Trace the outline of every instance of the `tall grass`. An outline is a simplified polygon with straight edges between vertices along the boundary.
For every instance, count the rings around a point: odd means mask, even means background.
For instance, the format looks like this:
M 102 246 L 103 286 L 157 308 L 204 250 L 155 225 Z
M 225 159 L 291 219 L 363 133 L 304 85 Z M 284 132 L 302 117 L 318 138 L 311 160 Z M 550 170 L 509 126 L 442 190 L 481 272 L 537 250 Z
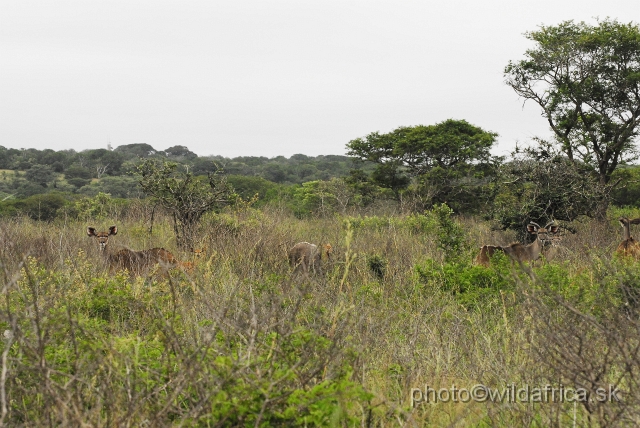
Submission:
M 196 264 L 193 271 L 174 270 L 169 276 L 153 275 L 131 279 L 124 273 L 109 275 L 93 241 L 85 235 L 87 225 L 106 230 L 116 218 L 68 219 L 46 224 L 23 219 L 3 221 L 0 227 L 3 303 L 0 315 L 2 370 L 0 377 L 0 419 L 5 425 L 176 426 L 441 426 L 485 426 L 636 425 L 638 421 L 638 333 L 636 293 L 640 271 L 636 264 L 611 257 L 620 235 L 614 220 L 603 225 L 587 220 L 570 225 L 578 233 L 566 235 L 558 258 L 524 269 L 498 257 L 489 269 L 472 265 L 480 244 L 509 244 L 514 235 L 490 230 L 489 225 L 474 218 L 455 218 L 443 210 L 412 216 L 379 214 L 298 219 L 284 209 L 269 206 L 259 211 L 249 207 L 206 216 L 196 247 L 205 255 L 197 259 L 176 249 L 168 219 L 156 215 L 151 235 L 148 214 L 143 207 L 117 216 L 118 233 L 108 245 L 138 250 L 159 245 Z M 478 383 L 489 387 L 563 385 L 591 390 L 612 383 L 624 390 L 623 403 L 444 402 L 412 404 L 411 391 L 416 388 L 469 388 Z M 333 244 L 334 250 L 323 275 L 304 277 L 292 274 L 285 252 L 298 241 Z

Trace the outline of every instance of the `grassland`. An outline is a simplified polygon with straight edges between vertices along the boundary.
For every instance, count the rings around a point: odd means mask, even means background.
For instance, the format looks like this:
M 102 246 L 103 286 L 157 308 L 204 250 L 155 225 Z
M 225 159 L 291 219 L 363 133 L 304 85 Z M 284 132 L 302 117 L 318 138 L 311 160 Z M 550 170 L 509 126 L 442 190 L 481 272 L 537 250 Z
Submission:
M 124 273 L 110 275 L 85 227 L 103 230 L 116 223 L 119 231 L 109 245 L 138 249 L 163 246 L 185 261 L 193 260 L 190 252 L 176 249 L 169 218 L 157 217 L 149 234 L 149 207 L 142 203 L 98 218 L 61 219 L 45 224 L 24 219 L 2 220 L 0 227 L 3 302 L 0 318 L 4 332 L 0 381 L 0 419 L 7 426 L 635 426 L 640 422 L 638 349 L 640 345 L 635 293 L 640 286 L 640 268 L 633 262 L 612 257 L 621 234 L 614 219 L 628 211 L 611 212 L 609 222 L 586 220 L 566 226 L 562 247 L 552 259 L 521 267 L 499 258 L 489 269 L 472 264 L 480 244 L 508 244 L 516 236 L 494 231 L 479 219 L 450 216 L 446 211 L 412 215 L 374 213 L 301 219 L 278 207 L 232 210 L 206 217 L 196 247 L 204 250 L 191 273 L 175 269 L 169 276 L 153 275 L 131 279 Z M 493 388 L 584 388 L 593 399 L 598 388 L 613 385 L 621 391 L 622 400 L 573 402 L 545 399 L 412 403 L 424 388 L 471 388 L 478 383 Z M 292 275 L 285 252 L 298 241 L 333 244 L 334 251 L 323 276 Z

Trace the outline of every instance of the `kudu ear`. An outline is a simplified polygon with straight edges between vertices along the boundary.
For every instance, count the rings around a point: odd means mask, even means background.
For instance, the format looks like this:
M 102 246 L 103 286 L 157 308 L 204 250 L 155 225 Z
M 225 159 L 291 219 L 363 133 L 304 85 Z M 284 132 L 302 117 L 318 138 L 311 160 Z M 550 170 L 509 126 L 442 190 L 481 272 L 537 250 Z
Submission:
M 555 225 L 553 225 L 548 228 L 550 229 L 548 229 L 551 234 L 556 234 L 558 232 L 559 228 L 559 226 Z
M 640 218 L 636 218 L 628 221 L 630 222 L 628 223 L 633 224 L 640 224 Z
M 625 217 L 620 217 L 619 220 L 619 222 L 624 229 L 629 223 L 629 219 Z
M 527 229 L 528 233 L 532 234 L 536 234 L 538 229 L 541 228 L 536 223 L 532 222 L 527 225 Z
M 93 227 L 87 227 L 87 232 L 88 236 L 96 236 L 95 228 Z
M 116 235 L 117 233 L 117 227 L 114 225 L 109 228 L 109 235 Z

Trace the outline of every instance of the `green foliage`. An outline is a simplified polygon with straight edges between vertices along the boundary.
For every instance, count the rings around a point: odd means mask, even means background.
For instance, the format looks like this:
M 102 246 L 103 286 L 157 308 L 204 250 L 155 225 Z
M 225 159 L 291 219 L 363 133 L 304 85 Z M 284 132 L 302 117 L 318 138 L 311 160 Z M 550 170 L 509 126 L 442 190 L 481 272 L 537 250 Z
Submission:
M 1 220 L 0 285 L 4 292 L 0 318 L 0 351 L 5 356 L 7 412 L 1 422 L 8 426 L 88 425 L 167 426 L 329 426 L 446 425 L 455 420 L 466 426 L 525 426 L 533 420 L 539 425 L 604 425 L 596 412 L 589 412 L 580 404 L 552 402 L 531 406 L 527 403 L 427 403 L 412 408 L 408 401 L 409 389 L 427 384 L 433 388 L 468 387 L 480 382 L 499 388 L 505 385 L 572 385 L 571 378 L 619 382 L 627 399 L 602 407 L 631 420 L 638 408 L 637 366 L 640 263 L 610 256 L 620 231 L 590 219 L 576 225 L 579 233 L 565 239 L 566 257 L 521 266 L 498 252 L 488 268 L 473 265 L 465 240 L 475 247 L 509 238 L 499 232 L 490 243 L 486 234 L 489 225 L 477 220 L 454 216 L 450 207 L 439 205 L 421 214 L 397 216 L 335 216 L 299 221 L 283 209 L 241 207 L 203 216 L 205 256 L 199 259 L 171 247 L 178 259 L 195 263 L 195 270 L 133 278 L 123 273 L 109 274 L 95 246 L 84 233 L 88 222 L 69 215 L 63 221 L 43 225 L 25 218 Z M 285 255 L 290 242 L 308 238 L 336 245 L 324 277 L 293 278 Z M 170 242 L 165 216 L 159 213 L 152 237 L 144 220 L 117 214 L 119 232 L 113 246 L 142 249 Z M 115 202 L 103 196 L 83 202 L 87 215 L 110 216 L 98 208 Z M 23 263 L 22 255 L 39 244 L 52 254 Z M 638 216 L 636 208 L 611 209 L 611 223 L 621 214 Z M 140 211 L 149 213 L 151 207 L 135 204 Z M 586 252 L 584 244 L 601 247 Z M 460 233 L 463 224 L 470 237 Z
M 612 182 L 619 183 L 612 192 L 612 199 L 615 204 L 619 206 L 630 206 L 638 208 L 640 207 L 640 167 L 636 166 L 627 166 L 629 167 L 619 168 L 612 174 Z
M 300 217 L 310 213 L 322 214 L 325 215 L 339 212 L 343 214 L 351 207 L 359 205 L 361 198 L 343 179 L 337 178 L 333 178 L 328 181 L 313 181 L 303 183 L 301 187 L 294 188 L 292 207 L 295 213 Z
M 495 141 L 497 134 L 485 131 L 462 120 L 449 120 L 430 126 L 401 127 L 387 134 L 372 133 L 363 138 L 352 140 L 347 144 L 348 154 L 361 160 L 371 162 L 377 165 L 372 175 L 372 180 L 377 184 L 392 190 L 398 199 L 400 194 L 413 180 L 417 186 L 415 191 L 426 200 L 426 206 L 447 201 L 450 204 L 477 207 L 478 193 L 484 177 L 492 174 L 500 158 L 490 155 L 490 149 Z
M 171 162 L 158 162 L 148 158 L 137 167 L 140 178 L 139 183 L 145 193 L 151 196 L 173 216 L 176 239 L 179 246 L 183 248 L 189 248 L 193 244 L 200 219 L 206 213 L 214 210 L 229 202 L 234 198 L 234 194 L 225 179 L 215 174 L 210 174 L 206 180 L 195 176 L 191 173 L 181 169 L 177 163 Z
M 106 149 L 96 149 L 92 150 L 86 150 L 79 153 L 72 160 L 77 163 L 82 163 L 83 166 L 88 169 L 99 178 L 102 178 L 105 174 L 110 175 L 118 175 L 122 173 L 121 168 L 126 158 L 125 154 Z
M 90 184 L 91 183 L 91 179 L 87 179 L 79 177 L 75 177 L 73 178 L 69 178 L 65 181 L 77 189 L 79 189 Z
M 56 217 L 60 209 L 68 204 L 68 199 L 64 196 L 58 193 L 50 193 L 46 194 L 37 194 L 23 199 L 15 200 L 7 200 L 0 203 L 0 212 L 4 215 L 12 215 L 23 214 L 35 220 L 50 221 Z
M 28 169 L 25 174 L 25 178 L 29 181 L 38 184 L 43 187 L 45 187 L 55 179 L 55 174 L 50 166 L 46 165 L 35 164 Z
M 102 178 L 78 189 L 78 193 L 87 196 L 93 197 L 100 193 L 107 193 L 116 198 L 139 198 L 143 196 L 142 190 L 138 182 L 134 177 L 124 176 L 118 176 L 114 177 L 110 176 L 103 176 Z
M 471 264 L 461 260 L 451 262 L 439 263 L 429 258 L 423 265 L 417 265 L 415 268 L 419 281 L 425 284 L 427 292 L 435 288 L 451 294 L 458 303 L 469 309 L 482 310 L 499 303 L 502 293 L 515 291 L 515 283 L 509 258 L 503 254 L 496 254 L 488 268 Z
M 48 191 L 44 188 L 41 185 L 23 180 L 19 179 L 14 182 L 12 187 L 15 189 L 15 196 L 18 198 L 26 198 L 35 196 L 40 195 Z
M 444 203 L 434 207 L 426 214 L 436 220 L 438 226 L 436 233 L 438 247 L 444 252 L 445 260 L 453 260 L 461 257 L 469 248 L 467 236 L 462 226 L 452 218 L 453 210 Z
M 362 206 L 368 206 L 374 202 L 375 200 L 383 195 L 382 188 L 381 188 L 375 184 L 374 179 L 370 178 L 364 170 L 360 169 L 354 169 L 350 171 L 348 176 L 344 178 L 345 183 L 352 188 L 356 195 L 358 195 Z
M 164 152 L 167 156 L 173 160 L 180 160 L 193 159 L 198 157 L 196 153 L 191 152 L 186 146 L 179 145 L 168 148 Z
M 275 323 L 277 327 L 251 331 L 251 344 L 244 340 L 244 332 L 215 327 L 213 323 L 204 321 L 193 330 L 185 319 L 193 308 L 189 301 L 167 292 L 166 283 L 130 281 L 125 274 L 111 275 L 96 274 L 82 253 L 66 265 L 78 269 L 50 271 L 30 260 L 18 280 L 5 294 L 7 310 L 0 313 L 0 324 L 11 332 L 4 342 L 10 344 L 11 378 L 5 385 L 11 399 L 5 423 L 15 425 L 27 421 L 40 425 L 55 413 L 57 420 L 93 423 L 125 418 L 135 426 L 152 419 L 157 426 L 169 425 L 177 420 L 182 424 L 202 426 L 298 426 L 359 425 L 372 396 L 355 378 L 352 355 L 337 355 L 344 345 L 306 326 L 296 324 L 296 317 Z M 61 397 L 74 402 L 73 413 L 58 404 Z M 63 394 L 66 388 L 72 388 L 71 396 Z M 136 412 L 126 413 L 129 406 L 136 408 Z M 269 295 L 260 304 L 269 305 Z
M 571 161 L 579 160 L 597 171 L 601 184 L 607 184 L 617 166 L 636 158 L 634 143 L 640 124 L 640 29 L 635 23 L 623 24 L 607 18 L 596 25 L 566 21 L 554 26 L 542 26 L 540 30 L 527 33 L 526 37 L 535 43 L 535 47 L 526 51 L 524 60 L 509 63 L 505 70 L 506 83 L 526 100 L 532 100 L 542 108 L 543 115 L 549 123 L 562 150 Z
M 115 148 L 114 152 L 122 155 L 126 158 L 146 158 L 155 155 L 157 152 L 151 145 L 143 143 L 137 143 L 131 144 L 121 145 Z
M 72 179 L 77 179 L 77 178 L 86 180 L 90 180 L 93 176 L 93 172 L 89 169 L 85 167 L 77 166 L 71 166 L 65 170 L 65 177 L 67 180 Z
M 600 184 L 592 168 L 584 164 L 571 161 L 547 143 L 540 141 L 538 146 L 513 153 L 510 161 L 501 166 L 498 174 L 492 184 L 492 190 L 495 195 L 493 203 L 489 205 L 485 216 L 494 220 L 504 229 L 523 230 L 530 221 L 545 224 L 552 219 L 569 222 L 573 221 L 582 216 L 603 218 L 613 186 Z
M 243 199 L 248 200 L 257 195 L 260 201 L 266 201 L 270 198 L 266 196 L 272 195 L 274 190 L 278 188 L 276 184 L 261 177 L 234 175 L 227 175 L 226 177 L 229 184 L 233 187 L 235 192 Z
M 83 198 L 76 200 L 70 213 L 83 221 L 87 221 L 93 219 L 100 220 L 117 217 L 115 213 L 118 208 L 126 205 L 127 201 L 113 199 L 110 194 L 99 192 L 96 196 L 89 198 Z
M 467 255 L 470 248 L 467 235 L 463 227 L 453 218 L 453 210 L 445 204 L 439 204 L 423 214 L 413 214 L 403 217 L 396 216 L 384 217 L 375 216 L 353 217 L 344 217 L 343 222 L 350 228 L 354 230 L 365 229 L 379 231 L 398 229 L 404 229 L 416 234 L 423 235 L 435 236 L 438 249 L 442 251 L 446 260 L 453 260 Z

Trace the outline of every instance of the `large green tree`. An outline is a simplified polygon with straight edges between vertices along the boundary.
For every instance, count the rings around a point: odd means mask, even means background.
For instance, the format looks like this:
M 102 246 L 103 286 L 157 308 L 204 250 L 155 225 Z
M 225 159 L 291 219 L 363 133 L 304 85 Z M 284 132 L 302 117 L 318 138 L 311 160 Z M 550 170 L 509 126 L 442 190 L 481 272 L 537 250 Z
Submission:
M 514 89 L 518 95 L 539 105 L 563 151 L 569 159 L 582 161 L 597 171 L 601 184 L 608 183 L 615 168 L 620 164 L 637 158 L 634 142 L 640 123 L 640 28 L 634 23 L 624 24 L 614 20 L 607 19 L 595 25 L 567 21 L 555 26 L 541 26 L 539 30 L 524 35 L 536 45 L 525 52 L 525 59 L 509 63 L 505 70 L 506 83 Z
M 482 177 L 494 170 L 501 159 L 490 154 L 490 150 L 498 135 L 470 124 L 466 121 L 449 119 L 434 125 L 425 126 L 401 127 L 387 134 L 375 132 L 363 138 L 354 139 L 347 144 L 348 154 L 362 161 L 372 162 L 377 165 L 371 176 L 375 184 L 391 189 L 398 198 L 401 191 L 413 182 L 418 192 L 427 199 L 427 204 L 448 202 L 465 194 L 478 183 Z

